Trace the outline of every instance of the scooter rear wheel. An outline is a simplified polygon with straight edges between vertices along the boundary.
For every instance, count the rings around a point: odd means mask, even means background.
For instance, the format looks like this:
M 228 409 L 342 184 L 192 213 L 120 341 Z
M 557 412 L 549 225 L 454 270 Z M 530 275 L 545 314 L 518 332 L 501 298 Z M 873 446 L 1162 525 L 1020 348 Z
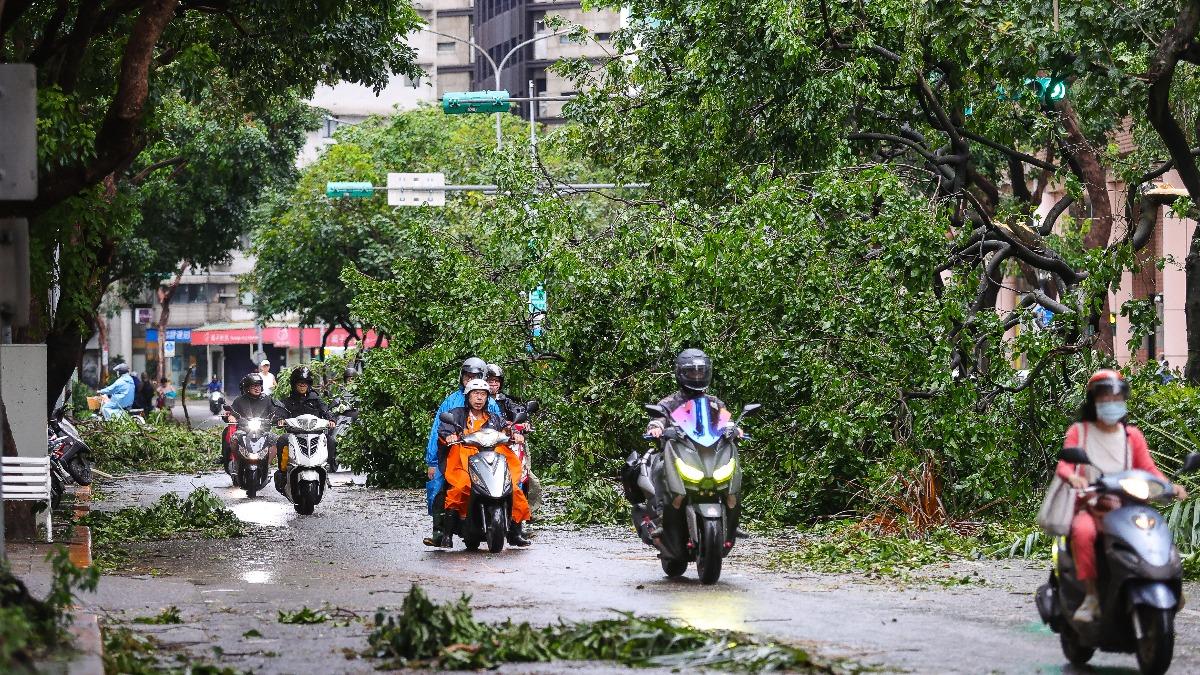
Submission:
M 1090 661 L 1096 651 L 1094 647 L 1088 647 L 1081 644 L 1078 636 L 1070 625 L 1064 625 L 1060 635 L 1060 644 L 1064 655 L 1071 664 L 1075 666 L 1084 666 Z
M 92 469 L 91 464 L 82 452 L 74 455 L 64 468 L 77 483 L 84 486 L 90 485 L 92 481 Z
M 1138 617 L 1142 630 L 1143 637 L 1138 641 L 1136 653 L 1138 664 L 1143 675 L 1160 675 L 1167 672 L 1172 660 L 1174 642 L 1173 611 L 1149 607 L 1137 607 Z
M 688 566 L 688 561 L 684 560 L 664 559 L 660 560 L 663 571 L 668 577 L 675 578 L 681 576 L 686 573 Z

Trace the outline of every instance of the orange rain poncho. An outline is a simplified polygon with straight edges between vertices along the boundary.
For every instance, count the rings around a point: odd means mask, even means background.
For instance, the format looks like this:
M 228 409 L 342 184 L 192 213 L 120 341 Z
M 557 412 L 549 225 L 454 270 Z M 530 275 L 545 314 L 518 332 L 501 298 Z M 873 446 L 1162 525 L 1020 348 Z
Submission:
M 446 511 L 455 510 L 461 518 L 466 518 L 471 492 L 471 481 L 468 470 L 468 459 L 479 452 L 477 448 L 461 444 L 455 444 L 450 447 L 448 454 L 445 475 L 449 487 L 446 495 L 445 504 Z M 513 481 L 512 520 L 515 524 L 530 520 L 530 511 L 526 497 L 517 484 L 520 478 L 522 469 L 519 457 L 506 445 L 498 445 L 495 450 L 505 458 Z M 468 414 L 462 435 L 468 435 L 482 429 L 488 422 L 491 414 L 486 412 L 479 415 Z

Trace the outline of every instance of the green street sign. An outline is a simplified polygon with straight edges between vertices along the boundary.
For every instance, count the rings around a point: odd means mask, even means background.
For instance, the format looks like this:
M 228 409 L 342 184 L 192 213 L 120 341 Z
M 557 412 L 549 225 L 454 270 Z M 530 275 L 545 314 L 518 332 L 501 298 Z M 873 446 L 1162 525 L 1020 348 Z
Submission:
M 1066 81 L 1044 77 L 1034 79 L 1026 79 L 1025 83 L 1037 96 L 1044 104 L 1049 105 L 1066 97 L 1068 87 Z
M 445 114 L 495 113 L 508 113 L 510 108 L 509 93 L 506 89 L 497 91 L 451 92 L 445 93 L 442 98 L 442 106 Z
M 331 199 L 354 198 L 371 198 L 375 195 L 372 183 L 368 182 L 328 182 L 326 188 L 326 197 Z

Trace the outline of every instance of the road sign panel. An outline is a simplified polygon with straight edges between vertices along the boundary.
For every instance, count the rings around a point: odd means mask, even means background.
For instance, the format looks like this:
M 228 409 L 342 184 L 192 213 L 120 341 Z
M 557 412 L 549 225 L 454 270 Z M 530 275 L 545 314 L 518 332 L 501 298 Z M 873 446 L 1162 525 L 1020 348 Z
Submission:
M 435 172 L 433 173 L 388 173 L 388 204 L 392 206 L 445 206 L 445 173 Z

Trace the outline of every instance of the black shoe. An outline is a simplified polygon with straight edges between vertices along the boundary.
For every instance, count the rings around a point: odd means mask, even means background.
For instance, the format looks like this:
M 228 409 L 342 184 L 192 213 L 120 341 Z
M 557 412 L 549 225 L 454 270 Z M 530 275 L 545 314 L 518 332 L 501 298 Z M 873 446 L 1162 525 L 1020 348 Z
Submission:
M 511 546 L 522 547 L 529 546 L 531 542 L 524 537 L 522 524 L 518 523 L 514 523 L 509 526 L 507 534 L 507 541 Z
M 277 470 L 274 474 L 274 485 L 277 491 L 281 494 L 285 494 L 285 473 L 281 470 Z

